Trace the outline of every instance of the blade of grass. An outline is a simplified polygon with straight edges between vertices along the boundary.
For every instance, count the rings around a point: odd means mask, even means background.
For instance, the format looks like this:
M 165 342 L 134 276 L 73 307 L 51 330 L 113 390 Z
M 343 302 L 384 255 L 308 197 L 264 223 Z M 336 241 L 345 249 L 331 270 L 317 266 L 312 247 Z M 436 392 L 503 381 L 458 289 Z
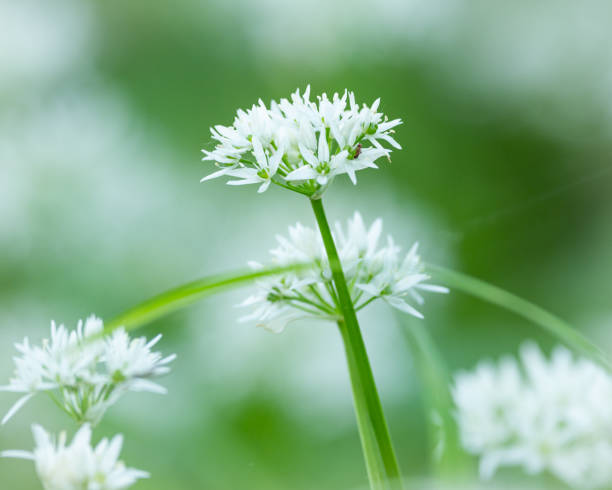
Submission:
M 600 349 L 573 327 L 561 319 L 538 306 L 513 294 L 479 279 L 439 266 L 427 263 L 426 269 L 434 277 L 452 289 L 458 290 L 511 311 L 548 331 L 570 347 L 601 364 L 608 369 L 612 371 L 612 364 L 607 357 Z
M 452 414 L 454 409 L 450 388 L 451 380 L 446 366 L 429 332 L 428 328 L 422 321 L 403 315 L 395 314 L 402 333 L 412 352 L 423 393 L 425 411 L 428 418 L 428 434 L 431 446 L 432 468 L 437 476 L 445 478 L 451 477 L 456 478 L 467 474 L 471 465 L 470 459 L 463 450 L 459 442 L 459 435 L 457 426 Z
M 280 273 L 297 270 L 309 266 L 302 264 L 272 268 L 246 272 L 242 271 L 223 275 L 218 275 L 207 277 L 184 284 L 153 297 L 126 311 L 105 324 L 105 334 L 119 327 L 123 327 L 129 330 L 134 329 L 194 303 L 209 295 L 244 285 L 263 277 L 276 275 Z

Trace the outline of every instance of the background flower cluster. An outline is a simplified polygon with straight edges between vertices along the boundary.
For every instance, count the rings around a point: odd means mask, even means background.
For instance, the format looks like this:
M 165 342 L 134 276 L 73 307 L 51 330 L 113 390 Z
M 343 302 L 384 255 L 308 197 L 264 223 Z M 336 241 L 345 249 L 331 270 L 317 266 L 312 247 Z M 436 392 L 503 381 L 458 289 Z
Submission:
M 482 361 L 473 372 L 463 372 L 456 375 L 453 395 L 457 408 L 457 418 L 464 447 L 469 451 L 480 456 L 480 472 L 486 478 L 491 478 L 497 469 L 504 466 L 521 466 L 529 475 L 547 471 L 574 488 L 598 488 L 612 484 L 612 468 L 609 463 L 612 457 L 612 376 L 603 368 L 589 360 L 576 357 L 564 347 L 556 347 L 548 360 L 534 342 L 522 346 L 520 362 L 508 356 L 496 363 Z
M 38 424 L 31 425 L 36 447 L 32 452 L 17 450 L 4 450 L 0 456 L 34 460 L 37 473 L 45 490 L 121 490 L 127 488 L 140 479 L 149 476 L 146 472 L 125 467 L 119 459 L 123 438 L 119 434 L 110 441 L 103 439 L 95 448 L 91 446 L 92 426 L 98 424 L 109 407 L 116 403 L 123 394 L 129 391 L 147 391 L 165 394 L 165 388 L 151 380 L 169 372 L 168 364 L 174 360 L 175 354 L 165 357 L 151 349 L 160 340 L 161 334 L 148 342 L 144 337 L 131 338 L 123 328 L 114 329 L 111 333 L 105 332 L 102 320 L 92 315 L 84 321 L 80 320 L 73 331 L 52 321 L 50 338 L 42 341 L 41 345 L 31 345 L 27 337 L 15 347 L 21 355 L 14 358 L 15 370 L 13 378 L 0 390 L 24 394 L 1 420 L 4 425 L 30 398 L 39 393 L 47 395 L 81 426 L 68 446 L 66 432 L 61 432 L 57 439 Z

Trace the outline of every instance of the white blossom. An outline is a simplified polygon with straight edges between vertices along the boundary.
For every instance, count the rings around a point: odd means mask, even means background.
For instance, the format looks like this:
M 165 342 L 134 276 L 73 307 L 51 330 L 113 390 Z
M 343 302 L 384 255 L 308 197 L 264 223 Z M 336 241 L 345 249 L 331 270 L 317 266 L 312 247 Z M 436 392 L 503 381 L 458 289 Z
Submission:
M 260 279 L 255 294 L 247 298 L 240 306 L 254 308 L 251 313 L 241 318 L 242 321 L 252 321 L 273 331 L 281 331 L 287 323 L 302 318 L 333 320 L 341 318 L 341 311 L 322 239 L 318 231 L 298 223 L 289 228 L 289 237 L 277 236 L 278 247 L 270 251 L 272 265 L 281 266 L 303 263 L 313 263 L 311 267 Z M 417 244 L 413 246 L 404 258 L 390 236 L 385 243 L 381 245 L 382 219 L 377 219 L 370 227 L 366 226 L 360 214 L 356 211 L 345 227 L 336 222 L 333 233 L 351 297 L 357 311 L 363 308 L 376 299 L 381 298 L 394 307 L 422 319 L 421 313 L 409 303 L 423 304 L 423 298 L 419 291 L 447 293 L 446 288 L 425 283 L 429 278 L 417 253 Z M 251 268 L 258 269 L 264 266 L 255 262 L 250 262 Z
M 125 467 L 124 463 L 118 459 L 124 440 L 120 434 L 110 440 L 102 439 L 94 449 L 91 445 L 92 430 L 89 425 L 85 423 L 78 431 L 70 444 L 66 446 L 66 433 L 62 432 L 56 440 L 39 425 L 33 425 L 32 429 L 36 446 L 33 452 L 21 451 L 3 451 L 0 455 L 4 457 L 10 457 L 26 459 L 34 461 L 38 476 L 45 490 L 121 490 L 129 487 L 139 479 L 148 478 L 149 474 L 143 471 Z
M 347 91 L 341 96 L 337 93 L 330 99 L 325 93 L 318 97 L 318 103 L 310 101 L 310 86 L 302 96 L 298 90 L 291 95 L 291 100 L 283 99 L 278 103 L 272 101 L 269 108 L 261 101 L 248 110 L 238 110 L 232 126 L 218 125 L 211 129 L 212 138 L 217 142 L 213 151 L 203 150 L 205 160 L 213 161 L 220 169 L 205 177 L 202 181 L 224 176 L 239 179 L 228 181 L 229 185 L 260 184 L 259 192 L 265 192 L 272 182 L 310 196 L 320 195 L 337 175 L 346 174 L 356 184 L 356 171 L 368 168 L 377 168 L 375 161 L 382 157 L 389 158 L 391 150 L 383 148 L 382 142 L 400 150 L 400 145 L 392 138 L 393 128 L 401 123 L 400 119 L 389 121 L 384 114 L 378 112 L 379 98 L 370 106 L 357 106 L 353 93 Z
M 151 351 L 151 347 L 160 340 L 160 335 L 148 343 L 144 337 L 131 339 L 123 328 L 119 328 L 106 338 L 102 335 L 104 329 L 102 320 L 92 315 L 85 322 L 79 321 L 76 330 L 70 331 L 63 325 L 51 324 L 51 339 L 44 339 L 41 346 L 31 346 L 28 338 L 15 346 L 21 355 L 14 358 L 15 372 L 8 385 L 1 386 L 0 390 L 24 394 L 3 417 L 2 424 L 6 423 L 35 393 L 46 392 L 60 404 L 68 414 L 80 422 L 98 423 L 105 411 L 127 391 L 149 391 L 164 394 L 165 389 L 150 379 L 169 372 L 168 363 L 174 359 L 174 355 L 163 358 L 160 353 Z
M 586 359 L 576 358 L 565 348 L 557 347 L 548 360 L 534 343 L 526 343 L 521 350 L 521 363 L 508 356 L 496 364 L 489 362 L 481 362 L 474 372 L 463 372 L 456 375 L 453 391 L 462 443 L 466 450 L 480 456 L 480 470 L 482 478 L 490 478 L 500 466 L 521 466 L 529 475 L 547 471 L 574 488 L 608 487 L 612 482 L 612 468 L 610 464 L 612 453 L 612 377 L 601 367 Z
M 176 358 L 175 354 L 163 358 L 161 353 L 150 350 L 161 338 L 161 333 L 149 342 L 143 337 L 132 339 L 122 327 L 112 333 L 110 337 L 106 339 L 104 355 L 105 368 L 111 380 L 117 383 L 126 383 L 132 391 L 148 391 L 162 393 L 166 392 L 165 388 L 151 381 L 150 378 L 157 377 L 166 374 L 170 371 L 168 364 Z

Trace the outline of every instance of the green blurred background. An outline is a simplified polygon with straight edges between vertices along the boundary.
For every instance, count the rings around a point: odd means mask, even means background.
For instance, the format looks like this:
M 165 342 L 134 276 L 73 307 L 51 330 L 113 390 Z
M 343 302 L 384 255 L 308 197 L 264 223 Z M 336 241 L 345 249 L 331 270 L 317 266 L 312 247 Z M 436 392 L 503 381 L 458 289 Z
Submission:
M 612 39 L 610 2 L 409 0 L 285 2 L 281 0 L 144 1 L 0 0 L 0 378 L 7 381 L 12 371 L 13 343 L 26 335 L 37 341 L 48 334 L 50 318 L 70 325 L 93 312 L 107 319 L 153 294 L 198 277 L 245 266 L 247 260 L 265 260 L 275 236 L 297 221 L 314 225 L 307 200 L 275 188 L 261 196 L 251 187 L 229 188 L 220 181 L 198 183 L 211 169 L 200 161 L 199 149 L 212 146 L 208 127 L 231 122 L 237 108 L 284 96 L 311 83 L 313 93 L 355 90 L 358 101 L 369 102 L 380 96 L 384 113 L 404 119 L 396 138 L 405 147 L 377 171 L 361 171 L 357 187 L 340 178 L 325 196 L 331 219 L 344 220 L 357 208 L 368 221 L 382 215 L 386 230 L 405 248 L 418 239 L 425 260 L 451 266 L 514 291 L 567 319 L 609 352 L 611 346 L 612 292 L 609 279 L 612 268 Z M 95 436 L 125 433 L 123 457 L 129 465 L 150 471 L 153 477 L 134 486 L 139 489 L 352 489 L 367 484 L 339 336 L 331 325 L 296 324 L 279 336 L 236 321 L 242 313 L 234 307 L 249 290 L 213 298 L 142 330 L 147 336 L 163 331 L 162 351 L 179 353 L 172 374 L 164 380 L 170 395 L 131 394 L 111 409 Z M 364 333 L 403 472 L 415 478 L 426 478 L 430 459 L 418 375 L 394 316 L 381 305 L 362 315 Z M 427 301 L 425 322 L 451 370 L 473 366 L 479 359 L 515 352 L 522 340 L 532 337 L 548 348 L 554 342 L 525 321 L 457 293 Z M 0 449 L 31 449 L 30 423 L 34 420 L 53 430 L 75 428 L 41 396 L 0 431 Z M 0 460 L 0 486 L 11 490 L 40 488 L 30 462 Z M 0 410 L 8 410 L 15 397 L 2 394 Z

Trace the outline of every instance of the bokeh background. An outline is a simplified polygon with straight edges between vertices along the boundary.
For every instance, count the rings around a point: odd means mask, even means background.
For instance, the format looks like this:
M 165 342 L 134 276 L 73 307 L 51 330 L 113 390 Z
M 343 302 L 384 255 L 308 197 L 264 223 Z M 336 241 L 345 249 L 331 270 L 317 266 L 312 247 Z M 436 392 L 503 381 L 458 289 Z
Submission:
M 556 0 L 502 2 L 446 0 L 312 1 L 253 0 L 165 1 L 0 0 L 0 378 L 8 382 L 12 369 L 13 343 L 26 335 L 36 341 L 47 335 L 51 318 L 71 326 L 92 312 L 107 318 L 154 294 L 197 277 L 243 267 L 248 260 L 264 260 L 275 236 L 297 221 L 314 225 L 307 200 L 275 188 L 259 196 L 252 187 L 229 188 L 220 181 L 198 183 L 211 169 L 199 160 L 201 147 L 210 147 L 209 126 L 231 123 L 235 109 L 286 95 L 310 83 L 313 93 L 355 90 L 358 101 L 369 102 L 380 96 L 384 113 L 404 119 L 396 134 L 404 148 L 377 171 L 361 171 L 357 187 L 340 178 L 327 194 L 327 212 L 333 220 L 344 220 L 357 208 L 370 221 L 382 215 L 386 228 L 405 248 L 418 239 L 425 260 L 450 266 L 500 285 L 555 312 L 610 351 L 612 315 L 612 163 L 612 5 L 606 0 L 579 2 Z M 150 471 L 153 477 L 134 486 L 139 489 L 352 489 L 367 484 L 340 340 L 333 325 L 297 323 L 279 336 L 236 321 L 242 313 L 234 307 L 249 290 L 217 296 L 141 330 L 148 336 L 163 331 L 162 351 L 179 353 L 172 374 L 164 380 L 170 395 L 131 394 L 110 410 L 96 436 L 125 433 L 124 459 L 132 466 Z M 363 313 L 363 330 L 403 472 L 419 480 L 428 476 L 430 459 L 419 374 L 395 317 L 382 305 Z M 547 349 L 554 341 L 515 316 L 456 293 L 427 301 L 425 323 L 451 370 L 472 366 L 480 359 L 514 352 L 524 339 L 536 339 Z M 33 401 L 0 432 L 0 449 L 31 449 L 30 422 L 36 421 L 55 431 L 75 428 L 42 397 Z M 0 488 L 29 490 L 40 488 L 30 462 L 0 461 Z M 0 395 L 0 411 L 8 410 L 15 396 Z M 562 488 L 544 478 L 539 484 Z

